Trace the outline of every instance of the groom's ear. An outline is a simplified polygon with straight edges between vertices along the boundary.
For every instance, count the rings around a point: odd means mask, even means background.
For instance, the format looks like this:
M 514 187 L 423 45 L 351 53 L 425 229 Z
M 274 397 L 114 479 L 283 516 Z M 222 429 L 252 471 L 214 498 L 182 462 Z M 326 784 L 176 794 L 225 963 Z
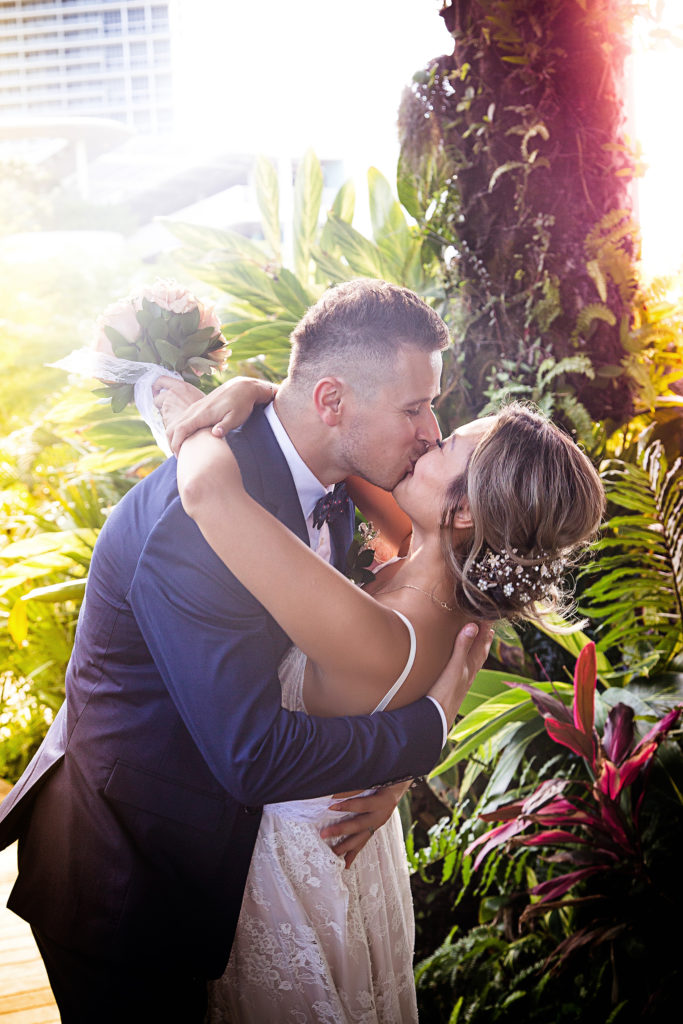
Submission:
M 313 391 L 313 402 L 317 413 L 324 424 L 328 426 L 337 426 L 341 420 L 344 388 L 343 382 L 339 378 L 333 377 L 325 377 L 318 381 Z

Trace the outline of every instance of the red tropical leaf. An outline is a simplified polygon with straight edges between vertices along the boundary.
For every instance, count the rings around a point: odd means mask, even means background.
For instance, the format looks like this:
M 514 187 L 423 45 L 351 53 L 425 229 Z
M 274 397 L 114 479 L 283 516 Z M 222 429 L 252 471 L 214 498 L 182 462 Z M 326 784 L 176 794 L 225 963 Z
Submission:
M 531 836 L 525 837 L 519 841 L 522 845 L 531 846 L 554 845 L 562 845 L 566 843 L 573 844 L 587 844 L 588 840 L 573 833 L 562 829 L 551 829 Z
M 559 802 L 555 799 L 567 788 L 568 780 L 556 779 L 551 779 L 543 781 L 530 796 L 524 800 L 522 807 L 523 813 L 527 815 L 535 812 L 538 808 L 548 804 L 548 801 Z
M 570 722 L 572 721 L 572 716 L 570 711 L 562 701 L 557 698 L 543 692 L 531 685 L 519 682 L 505 681 L 505 685 L 515 689 L 520 689 L 528 693 L 540 714 L 544 718 L 551 715 L 560 720 Z
M 595 644 L 591 641 L 581 651 L 576 663 L 574 675 L 574 691 L 573 714 L 575 727 L 591 739 L 591 747 L 594 721 L 594 697 L 597 678 L 597 669 Z
M 518 800 L 501 806 L 490 812 L 483 812 L 478 815 L 483 821 L 506 821 L 517 817 L 522 813 L 524 805 L 524 801 Z
M 587 734 L 570 724 L 548 717 L 544 720 L 546 730 L 553 740 L 568 748 L 588 761 L 592 766 L 594 762 L 595 752 L 594 742 L 591 734 Z
M 657 747 L 657 743 L 653 741 L 643 745 L 639 745 L 633 755 L 626 760 L 619 768 L 619 772 L 621 784 L 619 788 L 618 793 L 625 785 L 631 785 L 639 773 L 642 766 L 649 761 L 656 751 Z
M 607 799 L 603 799 L 600 804 L 601 817 L 613 841 L 628 851 L 633 852 L 633 845 L 625 829 L 617 808 L 613 802 Z
M 634 730 L 633 726 L 634 712 L 630 706 L 619 702 L 610 711 L 605 726 L 603 737 L 603 747 L 610 761 L 617 765 L 628 755 L 633 743 Z
M 679 707 L 673 709 L 669 712 L 653 726 L 636 747 L 637 751 L 640 746 L 649 742 L 656 737 L 665 734 L 675 724 L 683 709 Z
M 528 823 L 522 819 L 518 818 L 513 821 L 504 824 L 481 836 L 467 847 L 465 854 L 470 854 L 477 846 L 483 845 L 474 862 L 474 868 L 476 871 L 482 861 L 491 850 L 502 844 L 525 829 Z
M 577 883 L 582 880 L 606 869 L 602 865 L 583 868 L 555 878 L 546 881 L 536 886 L 531 890 L 533 894 L 541 897 L 541 902 L 550 899 L 554 899 L 565 893 Z

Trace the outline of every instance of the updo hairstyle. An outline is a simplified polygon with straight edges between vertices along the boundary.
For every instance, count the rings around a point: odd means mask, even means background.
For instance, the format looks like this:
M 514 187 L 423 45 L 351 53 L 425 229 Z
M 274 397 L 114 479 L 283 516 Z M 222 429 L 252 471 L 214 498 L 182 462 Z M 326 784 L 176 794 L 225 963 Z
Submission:
M 593 465 L 572 439 L 538 411 L 518 401 L 506 405 L 472 451 L 465 471 L 449 485 L 442 513 L 442 546 L 453 585 L 456 605 L 481 618 L 542 621 L 551 612 L 565 612 L 569 603 L 562 578 L 598 530 L 605 508 L 604 488 Z M 455 515 L 466 496 L 474 525 L 468 538 L 456 548 L 452 531 Z

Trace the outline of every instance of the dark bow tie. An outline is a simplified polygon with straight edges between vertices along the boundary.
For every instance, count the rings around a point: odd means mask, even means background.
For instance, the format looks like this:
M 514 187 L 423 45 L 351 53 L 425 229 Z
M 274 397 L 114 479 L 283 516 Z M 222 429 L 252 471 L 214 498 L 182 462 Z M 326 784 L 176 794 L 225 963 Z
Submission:
M 312 514 L 313 526 L 319 530 L 324 523 L 333 521 L 346 512 L 348 504 L 348 494 L 345 482 L 340 482 L 335 485 L 333 490 L 322 496 L 315 505 Z

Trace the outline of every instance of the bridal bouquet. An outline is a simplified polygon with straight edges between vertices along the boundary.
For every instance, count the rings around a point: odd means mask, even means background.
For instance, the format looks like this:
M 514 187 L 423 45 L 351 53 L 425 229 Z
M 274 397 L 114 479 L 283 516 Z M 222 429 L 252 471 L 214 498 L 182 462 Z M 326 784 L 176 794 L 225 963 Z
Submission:
M 112 411 L 118 412 L 134 401 L 162 450 L 169 454 L 161 417 L 153 402 L 152 385 L 161 374 L 179 377 L 194 383 L 201 377 L 222 368 L 229 352 L 226 348 L 219 319 L 212 305 L 201 301 L 175 281 L 158 279 L 153 285 L 108 306 L 96 322 L 97 332 L 91 347 L 77 350 L 53 365 L 73 373 L 97 378 L 106 386 L 101 393 L 111 400 Z

